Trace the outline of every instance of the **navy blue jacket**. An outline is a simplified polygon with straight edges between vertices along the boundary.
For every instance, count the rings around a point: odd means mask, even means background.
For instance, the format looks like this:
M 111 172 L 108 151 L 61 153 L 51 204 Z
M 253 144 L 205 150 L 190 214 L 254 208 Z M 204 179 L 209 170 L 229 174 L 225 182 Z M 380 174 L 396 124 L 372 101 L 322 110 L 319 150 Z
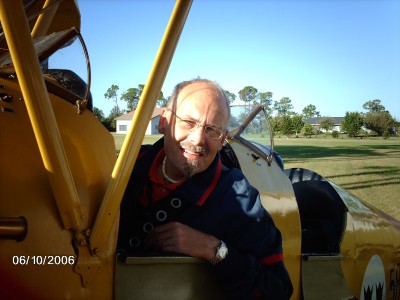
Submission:
M 121 205 L 121 216 L 118 247 L 128 253 L 140 253 L 141 241 L 151 229 L 159 224 L 174 221 L 180 222 L 200 231 L 210 234 L 224 241 L 228 248 L 228 255 L 223 261 L 214 266 L 215 271 L 223 287 L 233 299 L 289 299 L 293 291 L 292 285 L 287 271 L 283 262 L 281 235 L 267 211 L 262 207 L 258 191 L 251 186 L 240 170 L 234 168 L 230 170 L 222 164 L 218 154 L 210 167 L 203 172 L 195 175 L 154 206 L 147 208 L 142 207 L 138 201 L 145 185 L 149 184 L 148 173 L 154 159 L 163 146 L 165 140 L 161 139 L 141 154 L 137 161 Z

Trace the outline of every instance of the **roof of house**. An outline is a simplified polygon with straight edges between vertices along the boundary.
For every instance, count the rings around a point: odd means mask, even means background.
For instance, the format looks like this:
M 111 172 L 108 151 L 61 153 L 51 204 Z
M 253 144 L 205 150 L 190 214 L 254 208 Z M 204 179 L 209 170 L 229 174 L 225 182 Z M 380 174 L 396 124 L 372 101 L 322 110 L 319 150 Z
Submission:
M 314 118 L 310 118 L 303 121 L 306 123 L 311 124 L 320 124 L 321 120 L 328 118 L 333 120 L 334 124 L 336 125 L 340 125 L 344 118 L 342 117 L 312 117 Z
M 130 112 L 122 115 L 114 119 L 117 120 L 132 120 L 133 114 L 134 116 L 134 111 L 132 111 Z M 163 108 L 157 107 L 156 106 L 152 114 L 151 119 L 160 115 Z

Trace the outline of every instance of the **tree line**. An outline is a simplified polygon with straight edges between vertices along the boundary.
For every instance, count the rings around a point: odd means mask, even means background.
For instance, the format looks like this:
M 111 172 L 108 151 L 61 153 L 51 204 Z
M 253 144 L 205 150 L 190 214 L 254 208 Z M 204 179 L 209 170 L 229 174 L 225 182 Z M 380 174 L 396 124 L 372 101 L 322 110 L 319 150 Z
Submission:
M 229 91 L 225 90 L 228 99 L 231 104 L 243 104 L 247 105 L 260 104 L 264 107 L 270 119 L 274 132 L 287 136 L 297 136 L 301 133 L 306 136 L 317 135 L 322 132 L 331 132 L 334 137 L 338 136 L 338 132 L 332 131 L 335 126 L 333 119 L 328 116 L 321 116 L 315 105 L 310 104 L 303 108 L 302 113 L 295 113 L 292 101 L 289 97 L 284 97 L 277 101 L 273 101 L 273 92 L 259 92 L 258 89 L 252 86 L 246 86 L 236 94 Z M 368 112 L 347 112 L 341 124 L 341 131 L 346 133 L 351 137 L 356 137 L 367 130 L 379 136 L 387 137 L 391 134 L 396 134 L 399 129 L 399 123 L 382 104 L 380 99 L 376 99 L 365 102 L 362 107 Z M 104 93 L 104 99 L 115 102 L 107 118 L 102 111 L 94 106 L 93 111 L 94 115 L 111 131 L 115 130 L 115 119 L 121 115 L 136 109 L 145 85 L 140 83 L 137 88 L 129 88 L 119 96 L 119 86 L 114 84 Z M 161 91 L 157 100 L 157 107 L 165 107 L 169 101 L 169 97 L 165 97 Z M 318 126 L 314 126 L 304 121 L 314 117 L 321 118 Z M 121 109 L 118 100 L 125 102 L 127 109 Z

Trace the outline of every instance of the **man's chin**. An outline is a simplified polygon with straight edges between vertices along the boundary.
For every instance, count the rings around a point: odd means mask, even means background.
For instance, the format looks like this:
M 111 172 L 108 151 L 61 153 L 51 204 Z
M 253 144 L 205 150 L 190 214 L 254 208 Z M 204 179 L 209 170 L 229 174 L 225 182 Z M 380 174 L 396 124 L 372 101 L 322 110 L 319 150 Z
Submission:
M 186 163 L 184 167 L 184 174 L 185 178 L 189 179 L 190 178 L 194 175 L 200 172 L 200 166 L 199 159 L 187 159 Z

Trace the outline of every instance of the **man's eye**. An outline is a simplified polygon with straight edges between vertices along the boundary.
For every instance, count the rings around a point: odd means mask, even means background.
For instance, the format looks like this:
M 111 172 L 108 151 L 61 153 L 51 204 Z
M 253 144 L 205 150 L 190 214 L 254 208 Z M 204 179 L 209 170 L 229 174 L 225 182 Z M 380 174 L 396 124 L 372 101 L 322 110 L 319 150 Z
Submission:
M 206 131 L 213 134 L 219 133 L 218 132 L 215 128 L 211 127 L 206 127 Z
M 220 137 L 221 135 L 221 131 L 218 129 L 213 127 L 207 126 L 206 128 L 206 132 L 210 137 L 215 138 Z
M 183 125 L 187 127 L 188 128 L 192 128 L 196 127 L 197 123 L 193 121 L 189 120 L 182 120 Z

